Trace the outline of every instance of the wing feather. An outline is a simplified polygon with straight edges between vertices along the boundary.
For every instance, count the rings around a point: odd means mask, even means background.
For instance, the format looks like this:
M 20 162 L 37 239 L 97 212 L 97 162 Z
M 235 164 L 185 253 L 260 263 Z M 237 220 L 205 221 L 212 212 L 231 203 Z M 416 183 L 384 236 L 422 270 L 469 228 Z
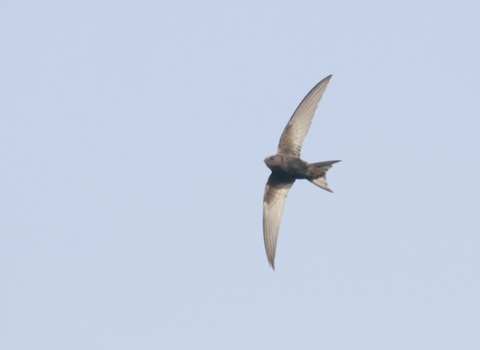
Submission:
M 330 75 L 318 83 L 304 98 L 297 108 L 286 126 L 281 136 L 278 148 L 278 153 L 285 154 L 290 154 L 300 158 L 301 148 L 304 140 L 309 130 L 314 114 L 332 75 Z
M 280 223 L 282 218 L 284 207 L 286 197 L 295 180 L 293 179 L 284 179 L 278 178 L 273 172 L 269 178 L 265 188 L 263 207 L 263 225 L 265 249 L 270 266 L 274 269 L 274 263 Z

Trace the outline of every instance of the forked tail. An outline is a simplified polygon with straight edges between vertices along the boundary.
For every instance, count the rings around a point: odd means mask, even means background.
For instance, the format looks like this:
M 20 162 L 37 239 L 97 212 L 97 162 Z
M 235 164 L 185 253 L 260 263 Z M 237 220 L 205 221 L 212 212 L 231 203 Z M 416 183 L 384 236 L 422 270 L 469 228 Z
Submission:
M 333 164 L 340 162 L 340 160 L 336 160 L 332 161 L 326 161 L 322 162 L 312 163 L 310 164 L 317 168 L 321 169 L 324 171 L 323 175 L 315 179 L 307 179 L 311 182 L 317 186 L 327 191 L 332 192 L 333 192 L 328 186 L 326 179 L 326 174 L 329 169 L 333 166 Z

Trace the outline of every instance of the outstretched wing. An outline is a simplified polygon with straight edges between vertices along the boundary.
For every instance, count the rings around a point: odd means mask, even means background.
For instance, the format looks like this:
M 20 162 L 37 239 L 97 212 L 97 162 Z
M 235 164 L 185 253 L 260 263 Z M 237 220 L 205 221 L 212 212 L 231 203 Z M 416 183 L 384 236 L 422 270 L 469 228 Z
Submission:
M 263 226 L 265 249 L 270 266 L 274 269 L 274 264 L 276 248 L 279 230 L 284 208 L 285 200 L 291 187 L 295 181 L 295 179 L 288 179 L 282 178 L 272 173 L 269 178 L 265 188 L 263 207 Z
M 285 154 L 289 154 L 300 158 L 301 147 L 310 127 L 314 114 L 332 75 L 330 75 L 318 83 L 306 96 L 299 105 L 285 128 L 280 139 L 278 149 L 278 153 Z

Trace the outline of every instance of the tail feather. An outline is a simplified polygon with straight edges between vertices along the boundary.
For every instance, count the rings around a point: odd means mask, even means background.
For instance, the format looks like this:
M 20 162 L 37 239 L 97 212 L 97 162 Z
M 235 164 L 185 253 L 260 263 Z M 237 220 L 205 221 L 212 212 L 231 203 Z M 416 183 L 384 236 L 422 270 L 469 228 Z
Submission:
M 314 163 L 310 163 L 313 165 L 317 168 L 324 170 L 324 175 L 318 178 L 314 179 L 307 179 L 311 182 L 317 186 L 325 190 L 333 193 L 333 192 L 328 186 L 326 179 L 326 175 L 327 171 L 336 163 L 341 161 L 340 160 L 336 160 L 334 161 L 327 161 Z

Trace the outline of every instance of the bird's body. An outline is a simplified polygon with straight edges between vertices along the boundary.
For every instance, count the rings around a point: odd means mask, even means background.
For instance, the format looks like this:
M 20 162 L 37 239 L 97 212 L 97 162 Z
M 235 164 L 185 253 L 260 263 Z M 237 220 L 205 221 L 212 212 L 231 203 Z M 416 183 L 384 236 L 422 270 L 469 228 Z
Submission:
M 272 171 L 265 188 L 263 211 L 263 221 L 264 239 L 267 257 L 270 264 L 274 269 L 274 261 L 279 229 L 284 207 L 285 200 L 291 187 L 297 179 L 306 179 L 321 188 L 330 192 L 326 180 L 326 172 L 339 160 L 314 163 L 308 163 L 300 159 L 301 146 L 310 126 L 314 113 L 331 77 L 329 76 L 315 86 L 307 95 L 297 108 L 286 127 L 280 139 L 277 154 L 266 158 L 265 163 Z
M 282 177 L 296 179 L 317 179 L 325 174 L 325 170 L 314 164 L 320 164 L 316 163 L 310 164 L 304 161 L 299 158 L 294 156 L 288 155 L 276 154 L 278 155 L 267 157 L 265 160 L 266 165 L 275 173 Z

